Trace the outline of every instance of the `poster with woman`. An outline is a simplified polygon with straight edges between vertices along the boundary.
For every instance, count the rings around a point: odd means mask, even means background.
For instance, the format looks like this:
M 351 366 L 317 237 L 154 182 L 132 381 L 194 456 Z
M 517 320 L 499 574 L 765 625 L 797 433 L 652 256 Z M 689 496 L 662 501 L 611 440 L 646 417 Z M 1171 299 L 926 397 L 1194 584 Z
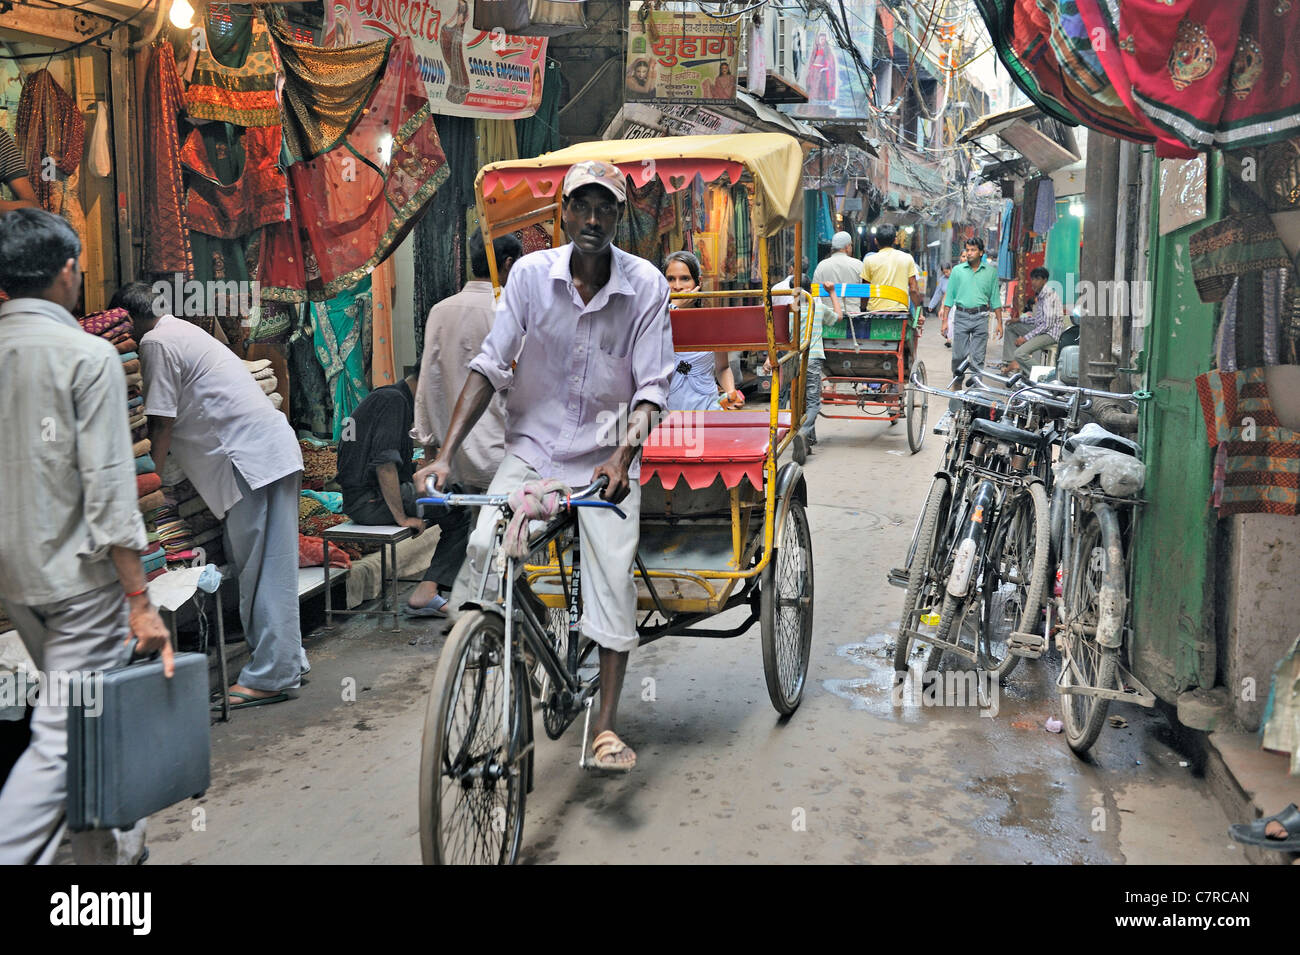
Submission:
M 675 103 L 705 104 L 735 101 L 738 52 L 744 24 L 739 18 L 728 21 L 698 13 L 676 13 L 657 11 L 634 15 L 630 20 L 624 92 L 628 101 L 671 101 Z

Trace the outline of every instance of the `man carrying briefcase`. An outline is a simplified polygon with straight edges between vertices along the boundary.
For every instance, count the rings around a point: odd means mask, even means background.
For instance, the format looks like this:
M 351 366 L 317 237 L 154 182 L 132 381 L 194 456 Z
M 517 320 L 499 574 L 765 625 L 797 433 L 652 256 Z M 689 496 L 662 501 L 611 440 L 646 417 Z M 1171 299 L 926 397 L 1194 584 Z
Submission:
M 46 682 L 31 721 L 31 741 L 0 791 L 0 864 L 51 863 L 65 827 L 68 708 L 53 690 L 78 674 L 106 670 L 126 662 L 128 639 L 135 637 L 141 654 L 161 650 L 167 677 L 173 673 L 172 650 L 164 623 L 149 601 L 139 554 L 147 540 L 138 507 L 132 445 L 126 419 L 126 383 L 118 353 L 108 342 L 84 332 L 70 313 L 81 293 L 80 240 L 65 220 L 39 209 L 22 209 L 0 216 L 0 286 L 12 299 L 0 306 L 0 437 L 0 602 Z M 143 853 L 143 822 L 132 831 L 92 830 L 72 834 L 73 857 L 80 863 L 136 862 Z

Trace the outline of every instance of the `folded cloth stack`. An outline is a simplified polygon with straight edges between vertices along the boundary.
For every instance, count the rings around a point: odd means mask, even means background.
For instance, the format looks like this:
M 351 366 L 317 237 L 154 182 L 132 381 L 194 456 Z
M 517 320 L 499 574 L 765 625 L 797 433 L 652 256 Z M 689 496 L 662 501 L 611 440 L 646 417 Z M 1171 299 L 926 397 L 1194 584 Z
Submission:
M 147 454 L 135 458 L 135 466 L 137 475 L 156 472 L 156 466 L 151 456 Z
M 131 331 L 131 320 L 128 312 L 121 308 L 117 308 L 90 314 L 78 320 L 82 328 L 88 333 L 111 341 L 125 331 L 128 335 Z
M 166 558 L 164 550 L 160 547 L 146 554 L 142 558 L 142 565 L 146 574 L 156 570 L 160 570 L 165 568 Z
M 148 438 L 134 443 L 132 448 L 133 456 L 138 457 L 150 454 L 152 449 L 151 441 Z
M 162 481 L 157 473 L 143 474 L 137 476 L 137 496 L 141 498 L 147 495 L 160 490 L 162 487 Z
M 308 537 L 321 537 L 328 528 L 349 521 L 345 515 L 331 513 L 325 506 L 315 499 L 307 497 L 299 497 L 299 521 L 300 535 Z M 337 544 L 352 558 L 363 557 L 363 550 L 355 543 Z

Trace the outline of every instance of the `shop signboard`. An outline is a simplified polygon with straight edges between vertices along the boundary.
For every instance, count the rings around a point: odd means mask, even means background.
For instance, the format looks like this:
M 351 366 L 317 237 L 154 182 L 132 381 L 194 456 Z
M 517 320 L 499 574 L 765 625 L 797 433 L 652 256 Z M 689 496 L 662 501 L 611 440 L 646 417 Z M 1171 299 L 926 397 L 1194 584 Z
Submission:
M 791 67 L 809 98 L 806 103 L 779 105 L 780 109 L 803 119 L 864 119 L 872 114 L 870 107 L 869 72 L 859 70 L 850 54 L 837 45 L 836 34 L 824 15 L 815 15 L 800 22 L 787 20 L 789 34 L 785 39 L 790 49 Z M 876 32 L 877 0 L 844 0 L 834 8 L 846 18 L 848 31 L 863 62 L 869 66 L 873 63 L 873 43 Z
M 383 37 L 411 37 L 433 111 L 449 115 L 502 119 L 526 118 L 534 114 L 541 100 L 546 59 L 547 37 L 513 36 L 500 30 L 485 31 L 474 29 L 469 0 L 326 0 L 325 42 L 340 47 Z
M 666 102 L 694 104 L 721 104 L 735 102 L 737 63 L 743 28 L 742 18 L 723 20 L 700 13 L 640 12 L 634 10 L 630 18 L 625 81 L 625 95 L 628 102 Z

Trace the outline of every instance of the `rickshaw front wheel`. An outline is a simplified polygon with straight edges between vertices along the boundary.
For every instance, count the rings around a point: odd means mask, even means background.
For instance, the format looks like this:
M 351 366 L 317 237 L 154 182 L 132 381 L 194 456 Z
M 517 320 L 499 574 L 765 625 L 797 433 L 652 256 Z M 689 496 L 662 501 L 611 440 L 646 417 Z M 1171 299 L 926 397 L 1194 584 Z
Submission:
M 811 648 L 813 620 L 813 562 L 810 530 L 803 502 L 792 498 L 786 512 L 781 542 L 761 576 L 760 625 L 764 670 L 770 699 L 775 709 L 783 716 L 791 714 L 799 707 L 806 680 Z
M 904 398 L 904 416 L 907 422 L 907 434 L 909 449 L 914 454 L 921 450 L 925 440 L 925 426 L 927 418 L 929 395 L 908 384 Z M 916 360 L 912 373 L 922 385 L 927 383 L 925 368 L 923 362 Z

